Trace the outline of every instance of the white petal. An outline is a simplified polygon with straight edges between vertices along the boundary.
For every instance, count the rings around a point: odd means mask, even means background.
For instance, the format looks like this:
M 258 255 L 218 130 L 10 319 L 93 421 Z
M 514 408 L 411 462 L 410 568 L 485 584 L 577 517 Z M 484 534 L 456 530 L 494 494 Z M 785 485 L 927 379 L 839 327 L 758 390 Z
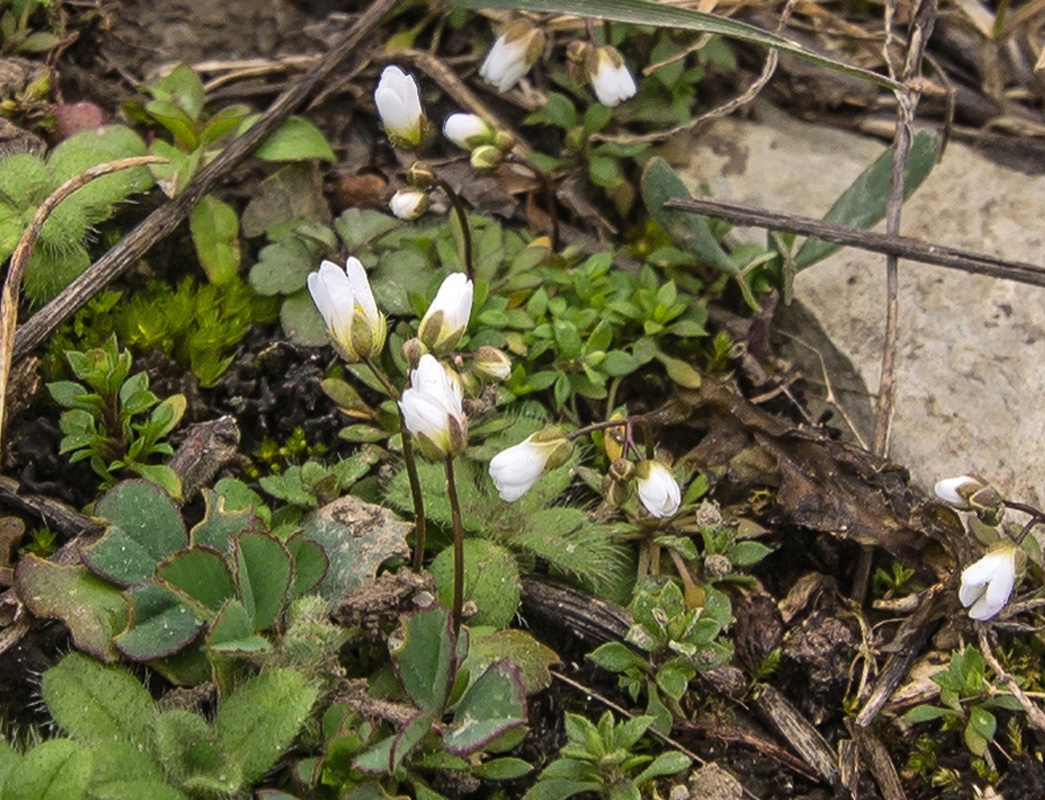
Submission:
M 480 117 L 474 114 L 457 112 L 449 115 L 444 121 L 443 132 L 447 139 L 463 149 L 471 149 L 473 139 L 478 140 L 484 139 L 490 136 L 492 131 L 490 125 Z
M 376 326 L 380 317 L 365 269 L 359 260 L 354 257 L 348 257 L 345 270 L 354 295 L 355 304 L 358 305 L 372 326 Z M 353 314 L 356 308 L 352 308 Z
M 963 507 L 967 505 L 967 501 L 958 493 L 958 489 L 965 485 L 976 482 L 973 478 L 965 475 L 941 480 L 936 483 L 934 487 L 934 492 L 939 499 L 951 505 L 959 507 Z

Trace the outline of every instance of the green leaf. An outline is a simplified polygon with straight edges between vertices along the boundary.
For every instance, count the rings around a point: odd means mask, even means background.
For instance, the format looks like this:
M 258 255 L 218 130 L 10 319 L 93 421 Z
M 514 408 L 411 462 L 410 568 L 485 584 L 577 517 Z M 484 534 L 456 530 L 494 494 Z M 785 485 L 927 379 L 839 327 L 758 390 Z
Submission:
M 155 584 L 147 584 L 128 591 L 127 598 L 131 605 L 131 614 L 127 629 L 114 640 L 117 649 L 131 660 L 146 661 L 169 656 L 179 651 L 195 638 L 201 626 L 192 611 L 167 589 Z
M 302 117 L 291 116 L 263 141 L 254 152 L 255 156 L 263 160 L 272 161 L 300 161 L 312 159 L 318 159 L 330 162 L 336 161 L 336 157 L 325 135 L 312 123 Z M 244 121 L 240 128 L 240 135 L 259 118 L 259 114 Z
M 147 114 L 167 129 L 173 137 L 175 147 L 182 152 L 190 152 L 199 147 L 199 140 L 194 119 L 183 109 L 171 102 L 160 100 L 153 100 L 145 104 L 144 109 Z
M 285 546 L 271 534 L 250 532 L 241 535 L 234 541 L 233 556 L 237 565 L 236 580 L 243 603 L 253 620 L 255 630 L 265 630 L 273 626 L 281 613 L 286 602 L 293 578 L 291 557 Z
M 156 568 L 156 579 L 188 603 L 198 605 L 202 614 L 218 611 L 228 598 L 235 596 L 235 587 L 231 572 L 218 551 L 202 547 L 182 550 Z
M 612 377 L 620 376 L 629 374 L 633 372 L 642 365 L 637 358 L 629 353 L 621 350 L 612 350 L 607 352 L 605 360 L 599 365 L 599 369 L 606 374 Z
M 179 784 L 187 788 L 191 786 L 221 791 L 228 794 L 236 791 L 242 782 L 242 772 L 239 765 L 231 761 L 222 750 L 215 732 L 199 714 L 180 709 L 166 712 L 158 716 L 155 724 L 156 750 L 163 764 L 164 772 Z
M 658 351 L 655 356 L 664 366 L 669 378 L 683 388 L 695 389 L 700 387 L 702 379 L 700 372 L 690 364 L 680 359 L 670 356 Z
M 518 668 L 527 696 L 534 694 L 548 687 L 552 681 L 550 667 L 561 662 L 558 655 L 550 648 L 536 640 L 529 632 L 517 629 L 491 630 L 470 626 L 470 639 L 468 655 L 463 668 L 473 675 L 480 674 L 496 661 L 502 658 L 509 658 Z
M 664 666 L 659 669 L 655 676 L 656 683 L 666 696 L 675 701 L 679 701 L 685 693 L 688 687 L 689 677 L 681 671 L 670 666 Z
M 317 688 L 309 684 L 304 675 L 289 669 L 276 669 L 259 675 L 246 682 L 220 704 L 214 723 L 214 727 L 226 758 L 242 766 L 244 782 L 252 782 L 265 773 L 279 758 L 291 743 L 307 716 L 318 694 Z
M 528 774 L 533 770 L 533 766 L 524 760 L 512 757 L 504 757 L 490 760 L 472 769 L 474 775 L 485 780 L 515 780 Z
M 109 125 L 75 134 L 62 142 L 50 154 L 46 162 L 57 185 L 79 175 L 91 167 L 123 158 L 146 155 L 147 150 L 144 140 L 129 127 L 121 125 Z M 111 216 L 113 205 L 126 199 L 129 195 L 145 191 L 152 187 L 153 181 L 148 168 L 140 167 L 121 171 L 95 179 L 79 189 L 70 199 L 87 210 L 87 221 L 93 224 Z
M 621 642 L 617 641 L 611 641 L 600 646 L 586 656 L 603 669 L 616 673 L 621 673 L 631 669 L 645 670 L 648 665 L 646 661 Z
M 252 529 L 255 523 L 255 515 L 252 507 L 241 507 L 233 511 L 226 510 L 226 506 L 230 503 L 228 497 L 220 495 L 208 489 L 204 489 L 205 511 L 204 519 L 195 526 L 190 533 L 190 539 L 193 547 L 202 546 L 212 548 L 222 553 L 230 552 L 232 539 L 240 533 Z M 261 500 L 252 493 L 243 495 L 247 502 Z
M 563 800 L 585 792 L 599 792 L 604 786 L 598 782 L 561 779 L 542 780 L 529 789 L 523 797 L 523 800 Z
M 141 583 L 152 579 L 156 565 L 187 545 L 188 539 L 179 511 L 167 494 L 154 484 L 145 481 L 133 480 L 119 483 L 96 503 L 95 515 L 110 522 L 106 532 L 97 542 L 81 551 L 84 562 L 92 572 L 114 583 L 125 586 Z
M 329 338 L 325 323 L 306 288 L 286 297 L 280 309 L 280 319 L 284 331 L 296 345 L 314 347 L 329 344 Z
M 442 740 L 447 751 L 458 756 L 467 756 L 486 747 L 496 739 L 509 731 L 526 724 L 526 708 L 524 691 L 518 668 L 510 661 L 503 659 L 492 664 L 468 689 L 455 709 L 453 724 Z
M 117 660 L 118 654 L 112 643 L 112 637 L 126 626 L 127 606 L 119 589 L 90 573 L 82 564 L 60 565 L 27 553 L 19 561 L 16 571 L 16 584 L 18 596 L 33 615 L 42 618 L 56 618 L 61 620 L 71 632 L 76 647 L 103 661 L 111 662 Z
M 239 270 L 241 259 L 239 236 L 239 219 L 233 207 L 211 194 L 204 196 L 193 208 L 190 214 L 190 231 L 201 264 L 211 282 L 218 285 L 226 284 L 235 278 Z
M 871 227 L 884 218 L 889 195 L 892 166 L 892 149 L 887 149 L 843 193 L 824 217 L 825 221 L 866 229 Z M 939 138 L 930 131 L 919 131 L 914 136 L 905 165 L 904 198 L 908 198 L 928 176 L 935 164 L 939 148 Z M 794 268 L 799 271 L 809 267 L 840 249 L 841 245 L 811 238 L 805 241 L 794 258 Z
M 61 739 L 55 739 L 36 745 L 16 764 L 8 775 L 4 788 L 3 800 L 81 800 L 86 797 L 92 770 L 92 755 L 87 748 L 72 741 Z
M 197 120 L 202 112 L 205 104 L 205 90 L 201 80 L 195 71 L 190 67 L 184 64 L 178 64 L 165 76 L 155 83 L 144 87 L 154 98 L 173 104 L 183 110 L 192 121 Z
M 293 572 L 294 580 L 290 592 L 290 598 L 299 598 L 311 592 L 321 583 L 329 568 L 329 560 L 324 549 L 317 543 L 305 537 L 304 533 L 300 531 L 287 539 L 285 544 L 293 560 Z
M 988 744 L 994 736 L 997 725 L 995 716 L 981 706 L 975 706 L 969 710 L 969 719 L 964 732 L 965 742 L 970 751 L 979 756 L 983 756 L 987 749 Z
M 649 0 L 452 0 L 451 5 L 466 8 L 503 8 L 534 11 L 551 14 L 566 14 L 674 29 L 682 29 L 717 34 L 777 49 L 835 70 L 861 78 L 894 90 L 901 88 L 896 82 L 872 72 L 842 63 L 814 52 L 797 43 L 750 25 L 723 17 L 672 5 L 666 5 Z
M 457 642 L 452 630 L 450 615 L 445 608 L 435 607 L 420 611 L 407 618 L 403 624 L 401 642 L 391 647 L 393 664 L 404 689 L 417 706 L 423 710 L 442 713 L 449 699 L 457 664 L 456 651 Z
M 902 718 L 906 721 L 914 723 L 926 722 L 942 718 L 953 718 L 959 716 L 959 712 L 952 709 L 936 707 L 923 704 L 914 707 L 904 714 Z
M 667 162 L 662 157 L 653 157 L 646 165 L 641 180 L 643 198 L 651 216 L 679 247 L 693 254 L 709 265 L 729 275 L 739 275 L 740 268 L 721 247 L 702 216 L 677 210 L 663 208 L 664 203 L 669 200 L 692 197 L 690 191 Z
M 469 623 L 476 626 L 488 625 L 498 628 L 506 628 L 514 617 L 520 601 L 521 591 L 521 582 L 515 556 L 506 548 L 483 539 L 465 539 L 464 546 L 465 575 L 463 596 L 465 601 L 474 600 L 478 610 Z M 430 566 L 430 570 L 436 582 L 441 602 L 448 606 L 452 604 L 453 582 L 453 547 L 447 547 L 437 555 Z
M 207 649 L 226 654 L 251 654 L 270 650 L 270 643 L 263 637 L 255 634 L 253 620 L 240 600 L 230 598 L 220 610 L 213 622 L 206 639 Z
M 91 787 L 90 800 L 142 800 L 146 798 L 150 800 L 189 800 L 186 794 L 167 784 L 153 781 L 131 780 L 122 780 L 100 784 L 96 784 Z
M 79 742 L 92 747 L 100 747 L 115 741 L 126 741 L 143 750 L 149 748 L 155 706 L 151 696 L 135 677 L 122 668 L 104 665 L 82 654 L 72 653 L 43 674 L 41 685 L 43 697 L 49 712 L 62 729 Z
M 743 541 L 738 543 L 730 550 L 729 555 L 730 561 L 737 566 L 748 566 L 756 564 L 774 551 L 770 548 L 756 541 Z

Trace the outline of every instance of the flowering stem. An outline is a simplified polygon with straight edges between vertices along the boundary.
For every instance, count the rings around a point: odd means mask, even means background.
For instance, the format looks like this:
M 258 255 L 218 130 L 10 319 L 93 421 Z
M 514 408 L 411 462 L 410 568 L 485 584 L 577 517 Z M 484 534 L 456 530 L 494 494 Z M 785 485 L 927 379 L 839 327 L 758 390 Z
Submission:
M 524 167 L 532 173 L 541 186 L 551 223 L 551 230 L 550 235 L 552 252 L 559 252 L 561 240 L 559 222 L 556 209 L 554 188 L 549 175 L 528 159 L 513 154 L 509 157 L 511 162 Z
M 426 521 L 423 498 L 417 468 L 412 435 L 407 428 L 404 415 L 398 402 L 401 398 L 401 393 L 384 372 L 371 357 L 362 360 L 382 385 L 391 398 L 396 401 L 396 405 L 401 436 L 404 462 L 408 477 L 415 516 L 415 544 L 412 567 L 415 572 L 420 572 L 423 566 L 424 551 L 426 536 Z
M 474 273 L 472 247 L 471 230 L 466 211 L 460 197 L 444 179 L 436 178 L 434 184 L 447 195 L 458 219 L 462 233 L 462 243 L 465 272 L 468 279 L 474 282 L 475 278 Z
M 453 467 L 453 455 L 447 455 L 445 459 L 445 468 L 448 496 L 451 508 L 453 535 L 454 559 L 453 593 L 452 610 L 453 629 L 455 634 L 459 632 L 462 619 L 464 576 L 464 553 L 463 549 L 464 541 L 462 520 Z
M 572 441 L 583 435 L 596 431 L 617 427 L 629 427 L 633 422 L 633 418 L 626 418 L 606 420 L 601 422 L 593 423 L 566 434 L 566 439 Z

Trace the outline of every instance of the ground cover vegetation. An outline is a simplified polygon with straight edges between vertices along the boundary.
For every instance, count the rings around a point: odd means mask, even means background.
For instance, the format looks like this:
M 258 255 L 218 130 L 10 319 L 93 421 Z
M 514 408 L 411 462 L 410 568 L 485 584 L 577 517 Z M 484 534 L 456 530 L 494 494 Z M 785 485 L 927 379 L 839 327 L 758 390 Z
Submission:
M 815 267 L 841 245 L 780 230 L 755 242 L 684 206 L 695 195 L 672 162 L 703 121 L 750 105 L 784 56 L 881 95 L 908 113 L 940 71 L 918 72 L 936 7 L 880 8 L 779 6 L 771 17 L 648 0 L 373 2 L 335 15 L 314 3 L 296 56 L 191 63 L 175 52 L 154 71 L 118 62 L 128 3 L 0 0 L 0 257 L 9 263 L 0 314 L 0 507 L 0 800 L 503 798 L 1035 797 L 1044 785 L 1040 511 L 974 474 L 941 478 L 932 497 L 919 493 L 877 443 L 869 453 L 836 418 L 810 419 L 800 383 L 772 353 L 772 309 L 793 299 L 795 273 Z M 853 230 L 895 221 L 901 204 L 930 174 L 943 148 L 945 124 L 899 135 L 838 198 L 824 221 Z M 788 36 L 792 16 L 829 26 L 848 19 L 846 45 L 831 51 Z M 875 50 L 888 33 L 900 57 Z

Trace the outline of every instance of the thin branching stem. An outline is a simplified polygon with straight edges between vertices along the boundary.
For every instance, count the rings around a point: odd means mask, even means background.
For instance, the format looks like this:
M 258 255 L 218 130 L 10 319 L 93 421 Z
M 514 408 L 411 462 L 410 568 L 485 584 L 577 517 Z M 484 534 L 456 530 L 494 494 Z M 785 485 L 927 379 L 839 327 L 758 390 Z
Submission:
M 460 631 L 462 619 L 464 576 L 464 540 L 462 519 L 453 466 L 453 455 L 447 455 L 445 459 L 445 469 L 448 497 L 451 509 L 453 536 L 454 564 L 452 612 L 453 628 L 455 635 Z
M 407 472 L 415 518 L 415 542 L 412 565 L 414 572 L 420 572 L 423 566 L 426 537 L 426 520 L 423 496 L 417 469 L 417 460 L 413 444 L 413 436 L 407 428 L 405 418 L 399 402 L 402 393 L 370 356 L 362 360 L 382 385 L 391 398 L 396 402 L 405 468 Z

